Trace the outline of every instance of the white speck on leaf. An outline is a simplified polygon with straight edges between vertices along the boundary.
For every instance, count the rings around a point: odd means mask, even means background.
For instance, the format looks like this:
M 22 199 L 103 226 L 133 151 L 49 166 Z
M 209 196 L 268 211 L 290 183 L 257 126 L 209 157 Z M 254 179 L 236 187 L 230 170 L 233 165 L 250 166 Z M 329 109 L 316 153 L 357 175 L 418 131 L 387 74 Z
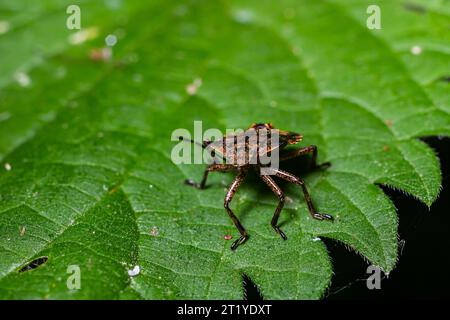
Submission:
M 245 9 L 241 9 L 236 11 L 233 16 L 236 21 L 240 23 L 245 24 L 251 22 L 253 19 L 253 12 L 249 10 Z
M 186 86 L 186 92 L 190 95 L 194 95 L 197 93 L 198 89 L 202 84 L 202 80 L 199 78 L 195 78 L 194 81 Z
M 2 112 L 4 113 L 0 113 L 0 122 L 3 121 L 7 120 L 11 117 L 11 113 L 7 112 Z
M 132 277 L 137 276 L 140 272 L 140 267 L 141 266 L 137 265 L 135 266 L 134 267 L 134 268 L 130 270 L 128 270 L 128 275 Z
M 111 9 L 117 10 L 117 9 L 121 8 L 123 4 L 122 0 L 105 0 L 104 2 L 106 6 L 107 7 Z
M 318 237 L 316 237 L 312 239 L 315 243 L 316 242 L 322 240 Z
M 93 49 L 91 50 L 89 55 L 91 60 L 96 61 L 107 61 L 111 60 L 112 56 L 112 49 L 109 47 L 104 47 L 104 48 L 97 49 L 99 48 Z
M 157 227 L 155 226 L 151 228 L 150 232 L 149 232 L 151 236 L 155 237 L 159 235 L 159 231 Z
M 411 53 L 414 55 L 420 55 L 422 52 L 422 47 L 421 47 L 417 45 L 416 45 L 412 47 L 411 48 Z
M 4 167 L 6 171 L 10 171 L 12 168 L 11 164 L 7 163 L 6 164 L 5 162 Z
M 10 23 L 7 21 L 5 21 L 1 20 L 0 23 L 0 34 L 3 34 L 9 31 L 10 29 Z
M 78 45 L 83 43 L 89 40 L 93 39 L 97 37 L 99 32 L 97 27 L 88 27 L 90 28 L 85 28 L 70 35 L 69 38 L 69 43 L 73 45 Z
M 115 35 L 111 34 L 110 33 L 107 37 L 106 35 L 105 41 L 106 45 L 110 47 L 113 47 L 117 42 L 117 37 Z
M 14 78 L 20 86 L 25 87 L 29 87 L 31 84 L 31 80 L 28 74 L 24 72 L 17 72 L 14 74 Z

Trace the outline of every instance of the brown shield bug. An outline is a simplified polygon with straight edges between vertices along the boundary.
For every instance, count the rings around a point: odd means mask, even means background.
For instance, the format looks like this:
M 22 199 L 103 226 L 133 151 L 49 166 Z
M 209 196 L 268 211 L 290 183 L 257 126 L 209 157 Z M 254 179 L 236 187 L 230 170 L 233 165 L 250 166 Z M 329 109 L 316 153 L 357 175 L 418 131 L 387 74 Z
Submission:
M 320 213 L 316 211 L 304 181 L 300 178 L 288 172 L 276 168 L 272 168 L 266 163 L 262 163 L 261 158 L 272 154 L 275 150 L 280 152 L 279 161 L 292 159 L 308 153 L 312 153 L 312 167 L 330 166 L 328 162 L 319 166 L 316 164 L 317 154 L 317 147 L 313 145 L 291 151 L 282 152 L 286 146 L 296 144 L 302 140 L 303 136 L 297 133 L 275 129 L 270 123 L 252 124 L 244 133 L 226 135 L 214 142 L 206 140 L 201 143 L 202 148 L 209 150 L 212 156 L 216 159 L 221 157 L 222 163 L 215 162 L 207 166 L 200 184 L 186 179 L 185 184 L 204 190 L 209 172 L 218 171 L 235 171 L 237 174 L 227 191 L 224 201 L 224 206 L 229 216 L 240 233 L 240 238 L 233 242 L 231 249 L 234 250 L 248 239 L 248 233 L 230 208 L 230 203 L 235 193 L 248 173 L 249 169 L 254 168 L 259 173 L 261 178 L 280 199 L 271 222 L 271 226 L 283 239 L 287 240 L 286 234 L 276 225 L 285 202 L 285 196 L 282 190 L 271 176 L 277 177 L 300 186 L 304 195 L 311 216 L 318 220 L 333 220 L 331 215 Z M 263 168 L 269 170 L 270 174 L 260 174 Z M 179 136 L 180 140 L 193 141 Z M 272 139 L 274 135 L 278 139 Z

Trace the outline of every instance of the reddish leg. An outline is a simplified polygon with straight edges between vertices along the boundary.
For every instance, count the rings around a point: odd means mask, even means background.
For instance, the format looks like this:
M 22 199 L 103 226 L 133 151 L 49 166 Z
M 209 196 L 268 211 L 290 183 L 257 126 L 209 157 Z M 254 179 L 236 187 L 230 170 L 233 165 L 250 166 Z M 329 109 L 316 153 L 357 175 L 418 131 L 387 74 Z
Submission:
M 303 180 L 292 174 L 285 171 L 279 170 L 275 170 L 275 175 L 278 177 L 287 181 L 295 184 L 301 186 L 305 199 L 306 202 L 310 213 L 313 218 L 319 220 L 333 220 L 333 217 L 331 215 L 318 213 L 313 204 L 310 196 L 305 184 Z
M 224 206 L 233 222 L 240 234 L 240 238 L 233 242 L 231 249 L 234 250 L 240 245 L 244 243 L 248 239 L 248 235 L 245 229 L 242 225 L 229 206 L 231 201 L 233 198 L 236 191 L 243 181 L 246 175 L 246 171 L 242 170 L 234 179 L 231 185 L 228 190 L 224 200 Z
M 221 171 L 219 172 L 230 171 L 235 170 L 235 167 L 229 165 L 223 164 L 212 164 L 208 166 L 204 172 L 203 178 L 202 179 L 200 183 L 197 183 L 191 179 L 189 179 L 185 180 L 185 184 L 190 185 L 196 188 L 200 189 L 204 189 L 207 181 L 208 173 L 214 171 Z
M 275 212 L 271 221 L 271 225 L 276 232 L 285 240 L 287 240 L 287 236 L 284 233 L 277 225 L 278 220 L 285 201 L 285 196 L 282 190 L 281 189 L 270 176 L 266 175 L 261 175 L 261 179 L 265 182 L 278 197 L 279 198 L 279 202 L 275 210 Z

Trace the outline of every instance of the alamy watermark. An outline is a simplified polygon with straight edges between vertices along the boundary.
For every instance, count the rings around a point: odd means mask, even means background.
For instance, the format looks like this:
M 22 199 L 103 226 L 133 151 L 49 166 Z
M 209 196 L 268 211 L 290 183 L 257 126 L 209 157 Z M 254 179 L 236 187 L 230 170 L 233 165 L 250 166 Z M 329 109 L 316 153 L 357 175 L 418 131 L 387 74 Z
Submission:
M 77 5 L 69 5 L 66 10 L 66 13 L 69 14 L 66 21 L 66 25 L 67 29 L 72 30 L 80 30 L 81 28 L 81 10 L 79 6 Z
M 373 265 L 369 265 L 367 269 L 366 273 L 371 274 L 367 279 L 366 281 L 366 285 L 369 290 L 377 289 L 381 289 L 381 280 L 382 270 L 378 267 Z
M 67 278 L 66 285 L 69 290 L 79 290 L 81 287 L 81 270 L 79 266 L 80 265 L 69 265 L 67 268 L 67 274 L 69 274 L 69 277 Z
M 366 21 L 366 25 L 368 29 L 373 30 L 380 30 L 381 28 L 381 10 L 379 6 L 377 5 L 369 5 L 366 10 L 366 13 L 369 14 L 369 15 Z

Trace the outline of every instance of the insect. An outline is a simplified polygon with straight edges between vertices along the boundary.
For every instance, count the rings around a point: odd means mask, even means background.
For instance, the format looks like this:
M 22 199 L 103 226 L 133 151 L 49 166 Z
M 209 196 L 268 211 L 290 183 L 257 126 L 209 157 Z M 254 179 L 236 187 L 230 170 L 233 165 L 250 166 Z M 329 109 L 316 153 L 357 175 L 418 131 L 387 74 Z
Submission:
M 286 146 L 296 144 L 302 140 L 303 136 L 297 133 L 275 129 L 271 123 L 252 124 L 244 133 L 227 135 L 216 141 L 205 140 L 200 144 L 203 148 L 209 150 L 216 160 L 205 169 L 201 183 L 189 179 L 185 181 L 186 184 L 199 189 L 205 189 L 208 173 L 218 171 L 222 172 L 233 171 L 238 172 L 225 195 L 224 206 L 229 216 L 240 233 L 240 237 L 232 244 L 231 249 L 234 250 L 248 239 L 249 234 L 229 206 L 237 190 L 244 180 L 251 168 L 255 169 L 261 178 L 278 197 L 279 201 L 271 221 L 271 226 L 283 239 L 287 240 L 285 233 L 278 227 L 277 223 L 285 201 L 284 193 L 271 176 L 277 177 L 300 186 L 307 204 L 309 212 L 314 219 L 321 220 L 334 220 L 331 215 L 319 213 L 314 206 L 304 181 L 300 178 L 288 172 L 275 168 L 271 168 L 270 164 L 261 162 L 262 157 L 270 155 L 279 150 L 279 161 L 289 160 L 305 154 L 312 154 L 312 164 L 313 168 L 328 166 L 329 162 L 317 166 L 317 147 L 313 145 L 287 152 L 281 152 Z M 216 163 L 217 157 L 222 158 L 223 163 Z M 262 174 L 262 169 L 267 169 L 270 174 Z M 197 143 L 179 136 L 180 141 L 184 140 Z M 278 139 L 269 139 L 274 135 Z M 256 140 L 251 138 L 256 136 Z

